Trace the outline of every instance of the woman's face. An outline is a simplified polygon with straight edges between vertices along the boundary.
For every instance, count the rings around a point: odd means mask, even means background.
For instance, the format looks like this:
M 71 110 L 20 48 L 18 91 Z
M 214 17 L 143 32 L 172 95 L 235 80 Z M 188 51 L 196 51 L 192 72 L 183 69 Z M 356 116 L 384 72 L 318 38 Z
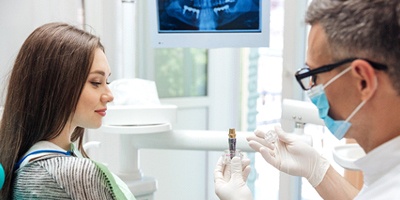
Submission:
M 106 114 L 107 107 L 107 103 L 112 101 L 114 97 L 113 96 L 108 86 L 108 82 L 107 80 L 110 75 L 110 68 L 106 57 L 104 53 L 101 49 L 96 49 L 94 59 L 87 79 L 78 102 L 72 121 L 73 125 L 84 128 L 99 128 L 102 123 L 102 119 Z

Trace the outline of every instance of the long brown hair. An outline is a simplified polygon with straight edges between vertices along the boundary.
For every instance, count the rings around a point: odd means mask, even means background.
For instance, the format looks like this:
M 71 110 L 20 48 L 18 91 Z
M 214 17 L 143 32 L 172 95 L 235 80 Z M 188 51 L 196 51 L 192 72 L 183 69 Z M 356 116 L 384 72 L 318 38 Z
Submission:
M 89 73 L 94 57 L 95 49 L 99 48 L 104 50 L 99 38 L 76 27 L 63 23 L 50 23 L 42 26 L 33 31 L 23 44 L 14 63 L 9 82 L 3 115 L 0 126 L 0 162 L 4 167 L 6 175 L 6 180 L 3 188 L 0 192 L 0 199 L 10 199 L 12 195 L 12 189 L 14 169 L 15 164 L 32 145 L 39 141 L 53 139 L 59 135 L 75 110 L 81 93 Z M 71 140 L 79 142 L 79 147 L 82 151 L 82 140 L 84 129 L 79 127 L 74 130 Z

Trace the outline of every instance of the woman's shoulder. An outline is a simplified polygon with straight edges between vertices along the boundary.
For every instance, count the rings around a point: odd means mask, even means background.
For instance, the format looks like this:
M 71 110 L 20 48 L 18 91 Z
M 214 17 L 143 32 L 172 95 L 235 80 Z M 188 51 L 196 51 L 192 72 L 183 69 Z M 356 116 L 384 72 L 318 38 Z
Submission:
M 89 159 L 85 158 L 80 158 L 69 156 L 56 156 L 34 161 L 19 169 L 16 173 L 14 192 L 16 195 L 29 193 L 33 190 L 37 193 L 43 193 L 61 195 L 58 199 L 62 199 L 63 195 L 70 198 L 77 199 L 82 199 L 83 196 L 86 199 L 112 199 L 112 191 L 105 176 L 95 163 Z M 43 198 L 47 198 L 44 195 Z
M 34 162 L 30 163 L 31 164 L 40 166 L 50 172 L 63 171 L 64 173 L 66 175 L 72 175 L 82 170 L 93 172 L 100 171 L 96 166 L 96 164 L 91 160 L 87 158 L 82 158 L 71 156 L 66 156 L 63 155 L 59 156 L 53 156 L 45 157 Z M 74 173 L 71 171 L 64 171 L 64 170 L 68 169 L 73 169 Z
M 87 158 L 81 158 L 70 156 L 62 156 L 58 155 L 52 156 L 53 155 L 48 155 L 34 161 L 32 161 L 23 167 L 17 170 L 17 175 L 26 172 L 30 172 L 35 171 L 39 172 L 42 171 L 46 172 L 51 175 L 55 178 L 58 176 L 83 176 L 89 173 L 91 175 L 96 174 L 101 172 L 100 170 L 93 161 Z M 85 171 L 85 174 L 79 174 L 83 171 Z

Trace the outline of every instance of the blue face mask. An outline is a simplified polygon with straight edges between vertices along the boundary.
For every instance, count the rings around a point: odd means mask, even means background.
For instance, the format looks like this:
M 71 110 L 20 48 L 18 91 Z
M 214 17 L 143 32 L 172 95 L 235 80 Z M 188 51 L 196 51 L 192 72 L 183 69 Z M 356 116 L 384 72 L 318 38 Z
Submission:
M 326 96 L 324 89 L 335 80 L 347 72 L 352 68 L 350 67 L 340 73 L 333 78 L 324 85 L 320 84 L 320 85 L 315 86 L 307 93 L 313 104 L 317 106 L 319 113 L 319 117 L 324 120 L 325 125 L 336 138 L 340 140 L 344 137 L 351 125 L 350 120 L 361 108 L 366 102 L 366 100 L 362 101 L 350 115 L 346 120 L 335 120 L 328 116 L 329 108 L 329 103 Z

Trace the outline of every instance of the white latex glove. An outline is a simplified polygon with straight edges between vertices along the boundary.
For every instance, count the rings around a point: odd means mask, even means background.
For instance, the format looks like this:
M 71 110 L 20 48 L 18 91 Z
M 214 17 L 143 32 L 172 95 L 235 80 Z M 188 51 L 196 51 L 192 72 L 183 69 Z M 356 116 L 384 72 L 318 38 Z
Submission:
M 279 126 L 275 126 L 275 131 L 278 137 L 277 142 L 269 142 L 264 139 L 265 132 L 256 129 L 254 136 L 248 136 L 247 140 L 250 147 L 256 151 L 260 152 L 260 153 L 267 162 L 279 170 L 288 174 L 295 176 L 301 176 L 306 178 L 314 188 L 319 185 L 326 173 L 330 165 L 328 161 L 324 158 L 313 148 L 301 140 L 301 139 L 298 135 L 285 133 Z
M 246 158 L 242 158 L 242 160 L 238 157 L 233 157 L 230 163 L 225 163 L 222 156 L 218 160 L 214 173 L 215 191 L 218 197 L 222 200 L 253 200 L 251 192 L 246 183 L 246 181 L 251 169 L 249 165 L 250 164 L 250 160 Z

